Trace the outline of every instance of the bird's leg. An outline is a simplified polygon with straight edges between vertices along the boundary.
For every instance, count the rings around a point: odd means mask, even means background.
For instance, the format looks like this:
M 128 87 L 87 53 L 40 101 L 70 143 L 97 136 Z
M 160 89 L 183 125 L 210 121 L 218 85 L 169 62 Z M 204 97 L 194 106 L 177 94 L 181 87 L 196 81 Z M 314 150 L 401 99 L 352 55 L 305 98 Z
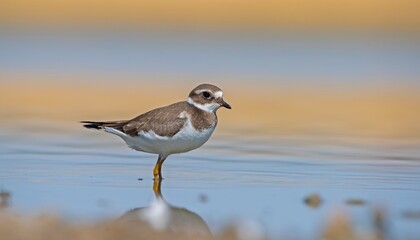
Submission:
M 163 179 L 162 177 L 161 170 L 164 160 L 165 162 L 166 156 L 163 156 L 159 155 L 159 156 L 153 171 L 154 178 L 155 180 L 159 179 Z
M 162 180 L 161 178 L 157 179 L 155 177 L 153 185 L 153 190 L 154 192 L 156 197 L 159 198 L 163 198 L 161 192 L 161 184 Z

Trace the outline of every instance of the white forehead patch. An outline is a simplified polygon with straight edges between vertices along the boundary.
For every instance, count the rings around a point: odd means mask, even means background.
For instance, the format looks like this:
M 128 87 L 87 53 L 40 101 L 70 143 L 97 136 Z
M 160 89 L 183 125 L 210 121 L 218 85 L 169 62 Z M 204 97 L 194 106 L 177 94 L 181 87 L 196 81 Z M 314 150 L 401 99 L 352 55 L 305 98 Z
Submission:
M 218 91 L 214 93 L 214 97 L 217 98 L 222 98 L 223 96 L 223 92 L 222 91 Z
M 210 90 L 204 89 L 199 90 L 195 91 L 195 94 L 199 95 L 201 93 L 205 91 L 209 91 Z M 211 92 L 212 91 L 210 91 L 210 92 Z
M 207 91 L 208 92 L 213 93 L 213 95 L 214 95 L 215 98 L 221 98 L 223 96 L 223 92 L 222 91 L 218 91 L 214 92 L 214 94 L 212 91 L 207 89 L 203 89 L 195 91 L 195 94 L 199 95 L 200 94 L 203 92 Z

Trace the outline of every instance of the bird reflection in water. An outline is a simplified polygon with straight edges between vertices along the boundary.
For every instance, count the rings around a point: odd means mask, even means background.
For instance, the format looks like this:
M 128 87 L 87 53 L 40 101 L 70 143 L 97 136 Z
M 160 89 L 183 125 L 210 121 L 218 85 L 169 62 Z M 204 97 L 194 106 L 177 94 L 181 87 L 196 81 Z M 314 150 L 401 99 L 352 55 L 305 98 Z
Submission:
M 185 235 L 193 237 L 210 239 L 212 236 L 206 223 L 199 215 L 184 208 L 173 206 L 166 202 L 161 192 L 161 183 L 162 179 L 154 179 L 153 189 L 155 196 L 149 207 L 141 207 L 133 209 L 124 214 L 120 219 L 121 222 L 129 224 L 147 224 L 153 229 L 159 231 L 163 231 L 170 233 Z

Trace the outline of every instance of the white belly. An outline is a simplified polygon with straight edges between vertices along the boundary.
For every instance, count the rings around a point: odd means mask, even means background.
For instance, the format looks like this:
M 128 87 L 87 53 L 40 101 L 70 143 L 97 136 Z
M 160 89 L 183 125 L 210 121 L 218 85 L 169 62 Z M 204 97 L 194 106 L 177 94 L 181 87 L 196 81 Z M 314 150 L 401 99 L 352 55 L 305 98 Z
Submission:
M 141 131 L 138 136 L 133 137 L 114 129 L 110 128 L 105 128 L 105 131 L 115 134 L 119 136 L 126 142 L 129 147 L 134 149 L 140 151 L 159 154 L 165 156 L 172 154 L 187 152 L 191 150 L 195 149 L 201 146 L 209 139 L 215 128 L 216 127 L 209 128 L 204 130 L 200 132 L 193 128 L 189 120 L 184 127 L 178 133 L 171 137 L 163 137 L 156 134 L 152 131 L 147 132 Z

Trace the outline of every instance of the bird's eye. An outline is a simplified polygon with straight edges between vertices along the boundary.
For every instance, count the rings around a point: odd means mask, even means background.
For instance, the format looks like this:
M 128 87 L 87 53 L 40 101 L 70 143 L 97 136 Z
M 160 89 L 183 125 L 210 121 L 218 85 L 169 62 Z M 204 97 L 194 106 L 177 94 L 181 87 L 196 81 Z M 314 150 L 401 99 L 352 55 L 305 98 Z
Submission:
M 211 98 L 211 94 L 209 92 L 205 91 L 202 93 L 202 96 L 206 99 L 210 99 Z

